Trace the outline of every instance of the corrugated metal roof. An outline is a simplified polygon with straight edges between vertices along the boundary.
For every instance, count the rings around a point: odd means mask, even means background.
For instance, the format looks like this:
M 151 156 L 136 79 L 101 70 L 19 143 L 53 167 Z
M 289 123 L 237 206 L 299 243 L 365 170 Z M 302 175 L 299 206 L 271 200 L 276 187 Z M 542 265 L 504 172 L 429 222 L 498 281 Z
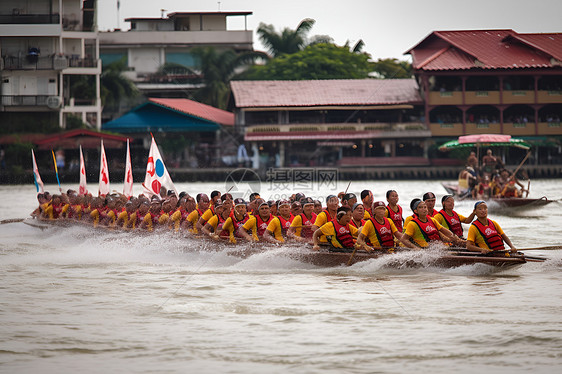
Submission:
M 414 79 L 364 79 L 360 80 L 313 80 L 291 81 L 232 81 L 231 86 L 236 108 L 262 107 L 304 107 L 327 106 L 376 105 L 413 104 L 422 103 L 417 84 Z
M 168 108 L 213 122 L 224 125 L 232 126 L 234 125 L 235 117 L 233 113 L 216 108 L 205 104 L 187 99 L 175 98 L 149 98 L 149 101 Z
M 512 30 L 467 30 L 465 31 L 435 31 L 425 39 L 407 52 L 412 54 L 414 68 L 426 70 L 458 70 L 474 68 L 491 69 L 544 68 L 552 67 L 551 57 L 562 56 L 562 34 L 519 34 Z M 442 42 L 449 43 L 450 48 L 444 50 Z

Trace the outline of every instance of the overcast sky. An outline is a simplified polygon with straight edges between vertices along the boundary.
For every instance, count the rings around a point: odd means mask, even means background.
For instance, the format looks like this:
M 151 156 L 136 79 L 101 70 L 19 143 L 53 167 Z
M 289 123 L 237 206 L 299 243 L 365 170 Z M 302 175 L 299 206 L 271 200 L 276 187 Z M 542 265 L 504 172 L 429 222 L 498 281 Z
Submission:
M 433 31 L 441 30 L 496 29 L 510 29 L 522 33 L 551 32 L 562 32 L 562 0 L 403 0 L 399 1 L 385 0 L 346 0 L 342 1 L 322 0 L 221 0 L 220 7 L 221 11 L 252 11 L 253 15 L 247 17 L 247 28 L 254 31 L 254 49 L 264 50 L 255 33 L 260 22 L 274 25 L 276 31 L 286 27 L 294 29 L 303 18 L 314 18 L 316 22 L 309 35 L 330 35 L 338 45 L 343 45 L 348 39 L 352 45 L 361 38 L 366 44 L 364 50 L 372 55 L 373 59 L 386 58 L 410 59 L 404 52 L 416 44 Z M 98 0 L 98 25 L 101 32 L 118 27 L 126 30 L 131 24 L 122 20 L 131 17 L 160 17 L 162 8 L 168 13 L 182 11 L 218 11 L 220 2 L 212 0 L 120 0 L 120 9 L 117 15 L 117 0 Z M 229 17 L 228 29 L 244 29 L 244 16 Z

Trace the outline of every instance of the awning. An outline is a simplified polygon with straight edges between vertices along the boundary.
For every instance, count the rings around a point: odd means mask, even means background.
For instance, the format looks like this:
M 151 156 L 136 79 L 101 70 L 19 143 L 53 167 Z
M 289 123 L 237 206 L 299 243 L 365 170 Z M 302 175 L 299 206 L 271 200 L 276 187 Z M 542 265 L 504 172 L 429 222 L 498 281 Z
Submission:
M 521 139 L 512 138 L 510 135 L 492 134 L 480 134 L 476 135 L 461 136 L 458 140 L 449 141 L 439 147 L 439 151 L 445 151 L 462 148 L 470 148 L 479 146 L 486 147 L 501 146 L 499 147 L 507 146 L 511 146 L 527 150 L 532 146 Z

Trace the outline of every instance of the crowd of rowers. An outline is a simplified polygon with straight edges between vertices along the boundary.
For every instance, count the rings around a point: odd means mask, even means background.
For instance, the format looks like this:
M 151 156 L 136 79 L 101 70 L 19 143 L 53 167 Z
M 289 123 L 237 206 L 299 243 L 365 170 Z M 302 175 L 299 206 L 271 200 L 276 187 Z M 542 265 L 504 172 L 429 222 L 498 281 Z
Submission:
M 505 168 L 500 158 L 493 156 L 492 151 L 488 150 L 486 155 L 482 158 L 482 166 L 478 168 L 478 164 L 475 152 L 471 152 L 467 160 L 467 164 L 464 170 L 459 173 L 458 182 L 458 195 L 465 197 L 469 196 L 475 199 L 504 198 L 514 198 L 528 196 L 529 191 L 518 179 L 515 173 L 512 173 Z M 525 178 L 528 179 L 526 172 L 521 171 Z
M 484 253 L 505 249 L 504 242 L 508 244 L 512 251 L 517 251 L 497 222 L 488 219 L 486 202 L 476 201 L 473 211 L 467 217 L 454 211 L 455 202 L 452 195 L 446 195 L 441 199 L 442 207 L 440 211 L 435 210 L 436 196 L 431 192 L 425 193 L 421 199 L 415 199 L 410 202 L 411 215 L 405 217 L 397 191 L 389 190 L 386 194 L 386 202 L 374 200 L 372 191 L 362 190 L 359 200 L 353 192 L 327 196 L 325 207 L 318 201 L 299 193 L 292 195 L 290 200 L 266 201 L 257 193 L 250 194 L 248 202 L 241 198 L 233 199 L 231 194 L 214 191 L 209 195 L 198 193 L 195 198 L 184 192 L 177 195 L 172 191 L 148 198 L 143 194 L 129 199 L 122 194 L 111 194 L 104 197 L 94 197 L 89 194 L 81 195 L 69 189 L 66 193 L 51 195 L 47 192 L 38 194 L 39 207 L 31 214 L 37 218 L 47 220 L 73 220 L 111 228 L 152 231 L 157 229 L 181 231 L 191 235 L 206 236 L 218 240 L 223 239 L 235 243 L 239 241 L 281 243 L 288 241 L 307 242 L 313 244 L 313 249 L 318 249 L 322 243 L 338 249 L 362 249 L 367 251 L 397 247 L 426 248 L 435 241 Z M 465 240 L 462 223 L 471 225 Z

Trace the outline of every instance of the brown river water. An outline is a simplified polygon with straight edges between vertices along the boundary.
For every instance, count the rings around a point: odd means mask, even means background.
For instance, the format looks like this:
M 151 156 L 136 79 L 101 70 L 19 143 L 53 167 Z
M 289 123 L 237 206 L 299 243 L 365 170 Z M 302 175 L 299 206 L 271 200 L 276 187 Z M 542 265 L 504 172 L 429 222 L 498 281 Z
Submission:
M 147 235 L 103 231 L 85 227 L 39 229 L 20 223 L 0 224 L 0 373 L 118 372 L 131 373 L 405 373 L 555 373 L 562 367 L 562 251 L 532 251 L 533 255 L 549 257 L 545 263 L 531 263 L 501 272 L 482 264 L 450 269 L 433 268 L 397 269 L 384 267 L 388 260 L 383 258 L 337 268 L 320 268 L 279 256 L 280 247 L 243 259 L 230 256 L 223 251 L 197 251 L 205 248 L 215 249 L 216 244 L 167 233 Z M 546 206 L 530 210 L 489 212 L 519 249 L 562 244 L 562 203 L 556 201 Z M 438 204 L 445 191 L 437 181 L 367 181 L 351 183 L 350 191 L 358 193 L 366 187 L 374 191 L 376 200 L 382 200 L 387 189 L 396 189 L 407 214 L 410 200 L 428 191 L 436 192 Z M 35 186 L 0 186 L 0 220 L 26 217 L 35 207 Z M 562 198 L 561 180 L 533 180 L 531 197 Z M 191 194 L 225 188 L 210 183 L 177 184 Z M 331 187 L 315 185 L 304 193 L 321 197 L 334 192 Z M 472 211 L 472 202 L 458 202 L 455 209 L 466 216 Z M 268 185 L 262 196 L 285 192 Z M 344 190 L 348 184 L 341 181 L 335 190 Z

